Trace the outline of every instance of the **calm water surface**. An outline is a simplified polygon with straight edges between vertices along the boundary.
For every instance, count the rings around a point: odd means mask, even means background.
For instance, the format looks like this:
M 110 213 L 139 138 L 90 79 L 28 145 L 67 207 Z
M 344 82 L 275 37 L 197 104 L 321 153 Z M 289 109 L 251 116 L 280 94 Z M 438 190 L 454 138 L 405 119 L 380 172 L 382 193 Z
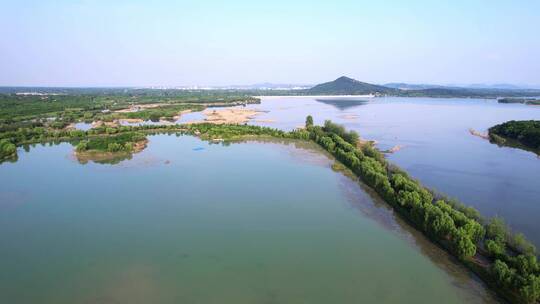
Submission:
M 443 252 L 404 226 L 384 204 L 375 199 L 355 182 L 330 169 L 331 160 L 314 148 L 272 143 L 247 143 L 228 146 L 210 145 L 195 138 L 159 135 L 150 137 L 149 148 L 118 165 L 80 164 L 71 156 L 73 147 L 68 144 L 32 148 L 30 152 L 19 150 L 19 162 L 2 164 L 0 168 L 0 303 L 221 303 L 489 303 L 496 300 L 477 281 Z
M 347 98 L 314 98 L 268 97 L 262 99 L 262 104 L 247 106 L 267 111 L 255 119 L 262 120 L 274 120 L 274 122 L 251 122 L 255 124 L 290 130 L 304 124 L 306 115 L 313 115 L 316 124 L 322 124 L 327 118 L 358 131 L 363 138 L 377 141 L 379 148 L 388 149 L 396 145 L 404 146 L 401 150 L 388 156 L 391 161 L 403 168 L 426 185 L 475 207 L 487 216 L 499 215 L 516 230 L 524 233 L 540 247 L 540 222 L 538 218 L 540 211 L 540 158 L 533 153 L 506 147 L 499 147 L 469 133 L 470 128 L 483 132 L 493 125 L 510 120 L 540 119 L 540 107 L 517 104 L 499 104 L 493 100 L 469 99 L 401 98 L 377 98 L 369 99 Z

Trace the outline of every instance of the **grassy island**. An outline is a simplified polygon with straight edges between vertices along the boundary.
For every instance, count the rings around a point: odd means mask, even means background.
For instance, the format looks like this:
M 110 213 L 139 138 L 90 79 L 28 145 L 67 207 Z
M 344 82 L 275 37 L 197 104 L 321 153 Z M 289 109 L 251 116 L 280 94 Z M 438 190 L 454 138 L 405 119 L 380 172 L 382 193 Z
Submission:
M 491 141 L 500 145 L 506 145 L 521 148 L 532 151 L 540 155 L 540 121 L 529 120 L 527 121 L 509 121 L 489 128 L 489 136 Z
M 93 137 L 81 141 L 76 145 L 75 154 L 80 162 L 85 163 L 89 160 L 104 163 L 115 163 L 119 161 L 130 157 L 134 153 L 140 152 L 145 148 L 148 141 L 143 133 L 137 132 L 124 132 L 116 135 Z

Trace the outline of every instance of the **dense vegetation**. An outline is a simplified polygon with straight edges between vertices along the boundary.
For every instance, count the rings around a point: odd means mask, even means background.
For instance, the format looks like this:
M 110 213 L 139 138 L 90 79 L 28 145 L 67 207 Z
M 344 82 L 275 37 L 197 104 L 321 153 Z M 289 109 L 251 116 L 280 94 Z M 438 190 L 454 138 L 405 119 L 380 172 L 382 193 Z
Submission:
M 167 118 L 174 116 L 172 112 L 187 109 L 200 110 L 206 106 L 217 105 L 224 105 L 240 103 L 255 103 L 260 101 L 243 93 L 229 92 L 218 92 L 196 93 L 183 91 L 173 92 L 155 90 L 149 91 L 135 91 L 131 90 L 126 93 L 119 93 L 54 95 L 32 95 L 0 94 L 0 128 L 8 128 L 15 123 L 32 123 L 56 123 L 57 129 L 72 122 L 98 120 L 109 117 L 113 111 L 127 108 L 133 105 L 156 104 L 164 104 L 158 109 L 149 109 L 141 111 L 137 114 L 131 113 L 122 117 L 129 117 L 147 119 L 155 118 L 162 114 Z
M 76 147 L 77 151 L 82 152 L 90 150 L 91 151 L 121 152 L 132 152 L 135 144 L 146 139 L 146 137 L 144 134 L 137 132 L 126 132 L 120 134 L 108 136 L 94 137 L 84 140 L 79 142 Z
M 0 139 L 0 161 L 11 158 L 16 157 L 16 146 L 12 142 L 7 139 Z
M 489 128 L 489 135 L 491 140 L 500 144 L 511 144 L 515 142 L 535 151 L 540 151 L 540 121 L 529 120 L 527 121 L 509 121 Z M 507 139 L 511 139 L 511 143 L 507 143 Z

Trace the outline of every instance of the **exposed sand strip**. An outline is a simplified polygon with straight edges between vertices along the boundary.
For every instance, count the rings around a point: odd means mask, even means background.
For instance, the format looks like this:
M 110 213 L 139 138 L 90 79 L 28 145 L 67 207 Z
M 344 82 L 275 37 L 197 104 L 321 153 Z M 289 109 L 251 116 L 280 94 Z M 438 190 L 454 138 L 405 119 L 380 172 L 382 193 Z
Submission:
M 338 117 L 346 120 L 355 121 L 357 120 L 359 116 L 355 114 L 343 114 Z
M 95 121 L 93 122 L 92 123 L 91 128 L 95 128 L 103 126 L 110 127 L 114 128 L 119 126 L 118 121 L 109 122 L 99 121 Z
M 116 113 L 126 113 L 137 112 L 141 110 L 159 107 L 159 106 L 168 105 L 164 103 L 156 103 L 154 104 L 142 104 L 132 105 L 125 109 L 114 111 Z
M 395 145 L 395 146 L 385 151 L 382 152 L 389 153 L 394 153 L 399 151 L 406 146 L 399 145 Z
M 229 109 L 224 109 L 216 110 L 208 109 L 202 112 L 207 117 L 201 121 L 194 121 L 186 122 L 186 124 L 200 123 L 205 122 L 205 123 L 222 124 L 242 124 L 246 123 L 257 115 L 261 114 L 261 111 L 250 109 L 227 108 Z
M 127 118 L 123 118 L 118 120 L 120 124 L 121 123 L 141 123 L 145 121 L 143 119 L 131 118 L 133 119 Z
M 487 133 L 483 133 L 475 130 L 471 128 L 470 130 L 469 128 L 470 135 L 471 133 L 474 137 L 475 136 L 485 139 L 489 140 L 490 138 L 488 134 Z

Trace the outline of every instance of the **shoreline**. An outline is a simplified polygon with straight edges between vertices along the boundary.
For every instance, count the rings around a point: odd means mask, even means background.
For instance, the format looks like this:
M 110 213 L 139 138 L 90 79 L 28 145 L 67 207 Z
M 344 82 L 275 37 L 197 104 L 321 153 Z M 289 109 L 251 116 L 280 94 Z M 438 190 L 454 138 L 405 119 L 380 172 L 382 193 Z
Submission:
M 378 98 L 377 96 L 371 95 L 268 95 L 266 96 L 253 96 L 254 98 L 267 99 L 291 98 L 343 98 L 341 97 L 348 98 Z

